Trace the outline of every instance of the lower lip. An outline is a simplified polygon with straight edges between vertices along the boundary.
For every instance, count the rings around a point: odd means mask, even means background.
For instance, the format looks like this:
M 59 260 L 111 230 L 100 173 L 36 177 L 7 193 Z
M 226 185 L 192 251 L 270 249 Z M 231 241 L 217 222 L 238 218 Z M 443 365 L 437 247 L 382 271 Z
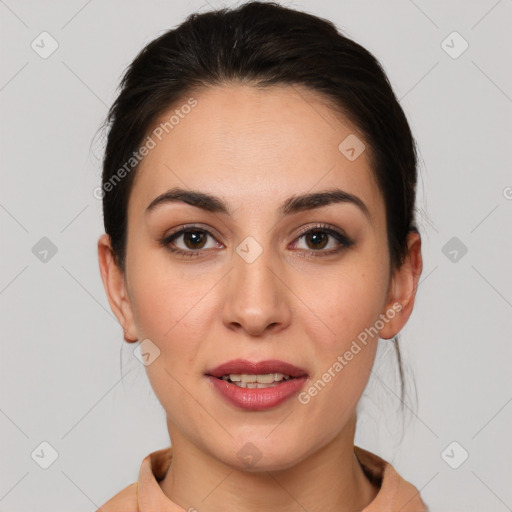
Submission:
M 276 386 L 264 388 L 242 388 L 223 379 L 219 379 L 212 376 L 206 376 L 210 381 L 218 392 L 230 403 L 241 409 L 255 411 L 270 409 L 279 405 L 290 398 L 302 388 L 307 379 L 307 376 L 297 377 L 287 381 L 282 381 Z

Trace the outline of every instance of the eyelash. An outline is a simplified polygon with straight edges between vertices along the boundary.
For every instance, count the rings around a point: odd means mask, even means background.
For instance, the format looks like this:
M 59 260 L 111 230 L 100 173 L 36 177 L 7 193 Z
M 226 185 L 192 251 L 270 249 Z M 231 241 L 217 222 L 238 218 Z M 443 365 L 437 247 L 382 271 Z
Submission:
M 326 233 L 338 241 L 340 246 L 330 251 L 318 250 L 302 250 L 308 254 L 308 257 L 322 257 L 331 255 L 339 252 L 353 245 L 355 242 L 343 233 L 330 227 L 325 224 L 320 224 L 306 228 L 299 233 L 296 239 L 297 240 L 312 232 Z M 177 238 L 185 233 L 194 232 L 199 232 L 213 237 L 212 233 L 207 230 L 194 225 L 184 227 L 168 236 L 160 240 L 160 244 L 172 253 L 185 257 L 198 257 L 205 250 L 196 251 L 173 248 L 170 244 Z

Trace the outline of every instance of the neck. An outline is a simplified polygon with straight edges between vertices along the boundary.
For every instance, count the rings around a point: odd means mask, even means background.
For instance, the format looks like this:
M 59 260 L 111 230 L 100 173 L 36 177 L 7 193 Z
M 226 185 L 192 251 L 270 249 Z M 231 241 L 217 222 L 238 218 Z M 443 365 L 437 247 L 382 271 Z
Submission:
M 205 452 L 192 443 L 176 429 L 169 425 L 173 450 L 172 463 L 160 486 L 166 497 L 186 510 L 195 509 L 201 512 L 254 512 L 266 509 L 276 512 L 332 511 L 345 512 L 361 510 L 375 498 L 378 490 L 366 477 L 354 453 L 355 415 L 344 430 L 314 453 L 308 453 L 292 467 L 276 471 L 251 472 L 240 470 L 224 463 L 210 453 Z

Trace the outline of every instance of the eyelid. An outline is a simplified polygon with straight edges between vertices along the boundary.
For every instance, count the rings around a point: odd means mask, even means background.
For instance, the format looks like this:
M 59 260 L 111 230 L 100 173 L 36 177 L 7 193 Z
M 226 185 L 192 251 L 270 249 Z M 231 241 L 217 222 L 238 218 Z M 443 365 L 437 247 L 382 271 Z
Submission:
M 320 250 L 308 250 L 302 249 L 301 251 L 306 253 L 312 257 L 318 256 L 319 257 L 337 253 L 343 249 L 352 246 L 355 242 L 340 228 L 324 223 L 318 223 L 312 226 L 310 224 L 300 229 L 299 233 L 295 236 L 292 242 L 295 242 L 306 234 L 310 232 L 318 231 L 327 233 L 330 237 L 335 238 L 340 247 L 328 251 Z M 197 231 L 203 232 L 206 236 L 210 236 L 215 239 L 217 243 L 224 244 L 218 241 L 218 237 L 210 231 L 217 231 L 210 227 L 203 227 L 198 223 L 192 223 L 183 225 L 162 238 L 160 241 L 161 245 L 173 253 L 177 253 L 184 256 L 193 257 L 200 255 L 200 253 L 208 253 L 212 249 L 186 250 L 178 248 L 171 248 L 170 245 L 173 239 L 177 238 L 188 232 Z
M 330 224 L 324 223 L 317 223 L 313 226 L 309 225 L 301 229 L 297 235 L 296 239 L 297 238 L 308 232 L 317 230 L 322 231 L 332 232 L 350 241 L 350 237 L 342 229 Z
M 174 230 L 163 236 L 163 240 L 167 240 L 173 237 L 173 236 L 177 236 L 183 234 L 183 232 L 194 231 L 201 231 L 217 239 L 220 238 L 220 234 L 213 228 L 209 226 L 205 227 L 199 223 L 192 223 L 190 224 L 186 224 L 182 225 Z

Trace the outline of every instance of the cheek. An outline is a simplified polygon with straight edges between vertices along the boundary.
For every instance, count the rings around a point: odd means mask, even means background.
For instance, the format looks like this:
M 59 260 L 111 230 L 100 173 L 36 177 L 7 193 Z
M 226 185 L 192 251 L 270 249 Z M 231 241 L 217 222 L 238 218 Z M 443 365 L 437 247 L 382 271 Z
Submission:
M 367 328 L 373 325 L 378 318 L 386 299 L 388 282 L 387 277 L 387 266 L 370 262 L 366 265 L 361 262 L 356 265 L 348 265 L 334 269 L 328 273 L 318 274 L 316 278 L 308 277 L 297 290 L 297 296 L 305 298 L 304 302 L 310 307 L 302 312 L 308 320 L 302 321 L 309 337 L 320 350 L 318 354 L 320 360 L 325 361 L 325 356 L 344 351 L 350 346 L 351 341 Z
M 346 265 L 342 271 L 338 270 L 336 274 L 316 279 L 313 293 L 309 282 L 309 298 L 314 306 L 302 312 L 301 326 L 306 332 L 306 338 L 311 340 L 312 355 L 311 360 L 315 362 L 315 373 L 312 377 L 304 401 L 308 401 L 309 413 L 321 415 L 327 424 L 332 425 L 344 424 L 356 406 L 368 381 L 376 353 L 378 337 L 372 329 L 379 318 L 387 291 L 387 268 L 385 264 Z
M 214 284 L 214 276 L 210 276 L 209 271 L 199 270 L 193 264 L 180 267 L 171 263 L 167 255 L 161 250 L 141 251 L 132 255 L 130 274 L 130 285 L 133 315 L 139 335 L 152 339 L 163 350 L 169 350 L 175 343 L 178 350 L 180 345 L 186 345 L 183 341 L 197 339 L 194 334 L 200 330 L 203 324 L 200 319 L 205 316 L 208 303 L 208 293 Z M 187 337 L 183 337 L 186 331 Z
M 146 373 L 157 398 L 171 417 L 178 409 L 183 414 L 192 414 L 197 405 L 183 389 L 190 389 L 188 384 L 196 379 L 198 370 L 197 363 L 201 348 L 201 341 L 207 337 L 208 329 L 207 318 L 211 317 L 212 297 L 207 293 L 215 283 L 205 275 L 196 278 L 191 276 L 182 277 L 169 266 L 153 261 L 151 265 L 149 256 L 144 258 L 145 264 L 140 266 L 133 264 L 130 282 L 133 315 L 139 339 L 149 339 L 159 348 L 159 355 L 150 365 L 146 366 Z

